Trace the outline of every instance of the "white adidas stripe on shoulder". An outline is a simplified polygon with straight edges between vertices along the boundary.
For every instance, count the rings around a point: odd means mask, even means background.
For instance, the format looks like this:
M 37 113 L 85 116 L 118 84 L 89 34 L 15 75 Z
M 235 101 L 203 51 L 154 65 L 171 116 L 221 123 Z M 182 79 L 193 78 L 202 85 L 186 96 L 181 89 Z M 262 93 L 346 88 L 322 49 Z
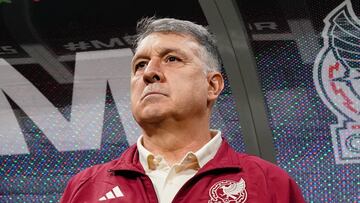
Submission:
M 115 186 L 112 190 L 108 192 L 103 196 L 99 198 L 99 201 L 104 201 L 109 199 L 120 198 L 118 197 L 123 197 L 124 195 L 120 189 L 120 187 L 119 186 Z

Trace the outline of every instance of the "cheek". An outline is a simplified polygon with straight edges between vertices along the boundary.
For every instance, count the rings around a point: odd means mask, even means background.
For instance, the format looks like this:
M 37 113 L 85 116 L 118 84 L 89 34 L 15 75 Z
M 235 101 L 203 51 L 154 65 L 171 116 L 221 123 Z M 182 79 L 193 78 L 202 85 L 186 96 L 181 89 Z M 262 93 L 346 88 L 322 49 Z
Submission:
M 139 100 L 144 88 L 142 84 L 138 81 L 140 80 L 134 80 L 136 81 L 131 81 L 130 86 L 130 95 L 131 103 L 133 104 L 138 100 Z
M 196 102 L 202 102 L 207 99 L 207 93 L 208 95 L 207 88 L 207 87 L 204 80 L 195 80 L 187 83 L 183 83 L 177 86 L 177 94 L 180 100 L 186 99 L 192 101 L 193 103 Z

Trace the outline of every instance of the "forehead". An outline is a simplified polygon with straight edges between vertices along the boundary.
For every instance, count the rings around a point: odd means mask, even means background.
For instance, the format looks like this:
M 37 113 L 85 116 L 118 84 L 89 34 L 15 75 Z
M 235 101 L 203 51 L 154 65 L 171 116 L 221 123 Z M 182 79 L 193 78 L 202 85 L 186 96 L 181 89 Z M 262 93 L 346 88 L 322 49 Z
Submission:
M 139 55 L 149 54 L 152 52 L 160 52 L 163 50 L 183 51 L 189 54 L 188 50 L 190 53 L 198 55 L 201 48 L 200 44 L 191 36 L 186 34 L 178 33 L 170 33 L 156 32 L 150 34 L 138 43 L 138 47 L 136 49 L 134 58 Z

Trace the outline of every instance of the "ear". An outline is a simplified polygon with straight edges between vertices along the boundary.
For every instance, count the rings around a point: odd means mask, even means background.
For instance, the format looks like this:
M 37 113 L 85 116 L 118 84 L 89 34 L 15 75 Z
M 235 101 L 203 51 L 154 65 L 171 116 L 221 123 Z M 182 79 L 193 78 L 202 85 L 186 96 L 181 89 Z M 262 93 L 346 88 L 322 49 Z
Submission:
M 213 72 L 209 72 L 207 76 L 208 85 L 208 103 L 212 103 L 217 99 L 224 87 L 224 80 L 220 72 L 214 71 Z

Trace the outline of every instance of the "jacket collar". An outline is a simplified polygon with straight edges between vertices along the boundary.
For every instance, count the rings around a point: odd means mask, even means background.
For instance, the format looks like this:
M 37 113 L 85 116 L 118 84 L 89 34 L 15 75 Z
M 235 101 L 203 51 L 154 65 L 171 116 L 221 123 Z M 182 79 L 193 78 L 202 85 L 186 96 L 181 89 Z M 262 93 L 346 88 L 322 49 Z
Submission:
M 206 171 L 225 169 L 234 168 L 240 170 L 241 170 L 241 161 L 239 158 L 238 154 L 227 142 L 223 137 L 223 140 L 219 149 L 214 158 L 211 160 L 201 168 L 198 172 L 199 173 L 208 172 Z
M 114 165 L 109 171 L 117 173 L 124 171 L 131 171 L 139 173 L 145 175 L 145 173 L 144 169 L 141 164 L 139 158 L 139 152 L 138 152 L 136 144 L 134 145 L 133 145 L 127 150 L 123 153 Z
M 197 174 L 201 174 L 205 173 L 209 171 L 227 169 L 234 169 L 241 170 L 241 160 L 237 153 L 234 149 L 233 150 L 223 137 L 221 145 L 214 158 L 211 160 L 200 169 Z M 122 172 L 129 172 L 129 171 L 141 174 L 141 175 L 145 175 L 145 171 L 140 162 L 139 157 L 139 153 L 136 145 L 134 145 L 124 152 L 114 165 L 109 171 L 116 174 L 122 174 Z
M 196 152 L 190 151 L 177 163 L 173 165 L 177 165 L 180 167 L 186 167 L 186 165 L 190 165 L 195 167 L 193 169 L 197 170 L 202 167 L 210 160 L 213 158 L 220 147 L 222 142 L 221 132 L 217 130 L 210 130 L 212 138 L 203 146 L 198 150 Z M 147 174 L 150 170 L 155 170 L 158 168 L 163 168 L 168 166 L 167 162 L 164 160 L 163 156 L 153 154 L 144 147 L 142 142 L 144 136 L 140 136 L 137 141 L 136 146 L 137 144 L 137 149 L 139 153 L 139 159 L 141 164 L 144 168 Z M 186 163 L 190 161 L 191 159 L 190 163 Z

